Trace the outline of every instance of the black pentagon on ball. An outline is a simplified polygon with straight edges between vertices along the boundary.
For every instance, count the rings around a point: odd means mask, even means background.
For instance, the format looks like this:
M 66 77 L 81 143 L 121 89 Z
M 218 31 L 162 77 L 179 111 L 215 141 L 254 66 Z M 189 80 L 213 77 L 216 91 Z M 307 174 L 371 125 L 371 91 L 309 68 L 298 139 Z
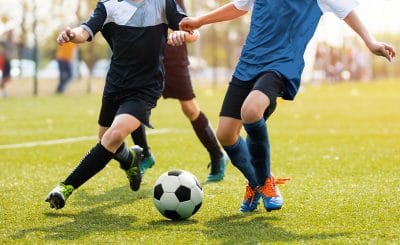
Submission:
M 187 187 L 180 185 L 175 192 L 176 197 L 178 198 L 179 202 L 182 202 L 190 200 L 191 196 L 191 190 Z
M 197 205 L 195 207 L 192 213 L 193 216 L 200 208 L 202 204 L 202 202 Z
M 184 172 L 180 170 L 172 170 L 168 172 L 168 176 L 178 176 Z
M 173 220 L 180 220 L 181 218 L 179 214 L 175 211 L 171 210 L 165 210 L 164 215 L 166 217 Z
M 154 187 L 154 191 L 153 195 L 156 200 L 160 200 L 161 196 L 163 195 L 164 191 L 161 184 L 159 184 Z

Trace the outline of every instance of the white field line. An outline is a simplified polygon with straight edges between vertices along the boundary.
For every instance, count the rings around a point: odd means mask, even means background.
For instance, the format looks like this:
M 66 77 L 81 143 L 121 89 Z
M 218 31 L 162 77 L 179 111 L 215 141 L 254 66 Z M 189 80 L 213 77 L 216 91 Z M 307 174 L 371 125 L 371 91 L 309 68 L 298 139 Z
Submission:
M 27 148 L 31 148 L 32 147 L 50 145 L 63 144 L 79 142 L 88 141 L 92 141 L 97 139 L 97 136 L 82 136 L 80 137 L 71 138 L 55 139 L 56 140 L 39 141 L 29 142 L 13 144 L 8 144 L 0 145 L 0 150 L 5 149 Z M 147 129 L 146 134 L 150 135 L 167 134 L 165 133 L 176 132 L 181 132 L 184 130 L 175 129 L 171 129 L 165 128 L 163 129 L 154 129 L 148 130 Z

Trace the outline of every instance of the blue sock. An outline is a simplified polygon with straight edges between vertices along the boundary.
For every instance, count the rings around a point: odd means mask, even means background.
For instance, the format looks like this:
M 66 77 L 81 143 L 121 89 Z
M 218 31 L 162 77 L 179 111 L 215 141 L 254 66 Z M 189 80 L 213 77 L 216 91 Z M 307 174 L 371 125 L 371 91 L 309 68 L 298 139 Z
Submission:
M 249 151 L 251 158 L 251 162 L 255 170 L 259 186 L 260 185 L 264 185 L 265 179 L 270 176 L 270 147 L 269 143 L 267 127 L 264 119 L 261 119 L 255 123 L 245 124 L 244 123 L 244 127 L 247 133 L 247 137 L 246 140 Z
M 258 184 L 254 169 L 250 161 L 250 155 L 246 144 L 242 137 L 239 136 L 239 138 L 237 142 L 233 145 L 229 146 L 225 146 L 223 147 L 226 152 L 228 155 L 233 165 L 239 169 L 241 171 L 248 181 L 250 186 L 253 188 L 257 186 L 258 186 Z

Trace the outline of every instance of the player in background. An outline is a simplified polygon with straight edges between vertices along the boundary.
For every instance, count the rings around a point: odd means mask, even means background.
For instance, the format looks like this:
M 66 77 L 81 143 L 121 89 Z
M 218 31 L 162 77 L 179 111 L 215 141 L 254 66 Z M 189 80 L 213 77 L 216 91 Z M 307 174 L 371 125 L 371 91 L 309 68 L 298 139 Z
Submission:
M 13 39 L 13 34 L 14 36 L 13 30 L 8 30 L 5 34 L 5 40 L 3 40 L 0 44 L 0 54 L 2 57 L 2 64 L 3 64 L 1 68 L 2 74 L 0 82 L 0 88 L 1 96 L 3 97 L 7 97 L 8 95 L 6 88 L 7 84 L 10 82 L 11 78 L 11 59 L 15 57 L 16 45 Z
M 68 42 L 81 43 L 92 40 L 96 33 L 100 31 L 110 46 L 113 53 L 109 70 L 106 79 L 99 118 L 99 141 L 89 152 L 85 154 L 78 165 L 67 178 L 54 188 L 44 200 L 50 203 L 50 207 L 57 209 L 63 208 L 67 199 L 71 193 L 104 168 L 109 161 L 114 158 L 120 162 L 120 166 L 126 173 L 132 190 L 136 191 L 140 188 L 141 178 L 139 166 L 142 156 L 142 151 L 140 147 L 127 148 L 123 143 L 125 138 L 142 124 L 149 125 L 151 109 L 155 107 L 158 100 L 161 96 L 164 86 L 164 70 L 162 60 L 165 45 L 167 41 L 167 29 L 179 30 L 179 21 L 187 15 L 177 6 L 174 0 L 137 0 L 131 1 L 109 0 L 103 0 L 98 2 L 97 6 L 89 19 L 80 26 L 72 29 L 67 28 L 59 34 L 57 41 L 60 46 Z M 182 31 L 172 32 L 171 36 L 176 43 L 181 43 L 188 40 L 194 41 L 197 37 Z
M 195 97 L 188 68 L 189 64 L 187 48 L 185 44 L 178 46 L 173 46 L 167 45 L 164 54 L 165 78 L 165 87 L 163 93 L 163 98 L 171 98 L 179 100 L 183 112 L 192 124 L 193 129 L 201 143 L 208 151 L 210 158 L 210 162 L 208 166 L 210 168 L 210 172 L 207 178 L 207 182 L 214 182 L 222 180 L 224 178 L 226 166 L 228 161 L 227 157 L 222 152 L 212 128 L 207 117 L 200 109 Z M 145 126 L 143 125 L 131 134 L 134 143 L 143 148 L 143 158 L 140 165 L 142 176 L 147 169 L 152 167 L 155 163 L 155 156 L 151 153 L 146 139 Z M 176 0 L 176 3 L 185 11 L 184 0 Z
M 299 88 L 301 75 L 304 67 L 303 57 L 306 46 L 313 35 L 323 13 L 332 12 L 338 17 L 343 20 L 358 34 L 372 53 L 387 58 L 390 62 L 397 54 L 393 47 L 385 43 L 376 41 L 363 24 L 354 10 L 358 3 L 354 0 L 304 0 L 300 1 L 286 0 L 277 1 L 271 0 L 260 1 L 248 0 L 234 0 L 234 1 L 206 14 L 193 18 L 186 18 L 180 24 L 181 29 L 188 31 L 199 28 L 204 25 L 234 19 L 243 15 L 252 10 L 250 29 L 237 66 L 235 70 L 224 100 L 216 133 L 219 140 L 229 157 L 233 165 L 241 171 L 248 181 L 244 198 L 240 208 L 241 212 L 249 212 L 256 209 L 261 197 L 266 211 L 281 209 L 283 202 L 283 198 L 275 184 L 282 184 L 288 179 L 276 179 L 271 175 L 270 164 L 270 147 L 267 130 L 266 120 L 275 110 L 277 96 L 287 100 L 293 100 Z M 239 135 L 242 125 L 247 133 L 246 141 Z
M 68 84 L 72 81 L 73 77 L 73 67 L 74 57 L 77 53 L 77 51 L 76 44 L 72 43 L 73 42 L 69 42 L 58 46 L 56 52 L 56 59 L 58 64 L 59 76 L 59 81 L 55 92 L 58 94 L 62 94 L 64 93 L 66 89 Z

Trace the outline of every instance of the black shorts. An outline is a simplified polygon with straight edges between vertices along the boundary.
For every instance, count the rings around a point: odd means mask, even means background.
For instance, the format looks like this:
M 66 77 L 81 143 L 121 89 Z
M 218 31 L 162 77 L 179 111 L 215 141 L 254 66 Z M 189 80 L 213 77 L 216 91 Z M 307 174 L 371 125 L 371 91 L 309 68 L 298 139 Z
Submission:
M 163 93 L 163 98 L 174 98 L 183 101 L 191 100 L 195 97 L 188 68 L 188 66 L 182 65 L 177 65 L 173 66 L 165 66 L 165 87 Z
M 155 107 L 157 103 L 157 101 L 161 96 L 161 94 L 152 94 L 151 96 L 147 95 L 145 91 L 139 89 L 134 91 L 129 91 L 128 93 L 120 94 L 103 94 L 102 103 L 98 121 L 99 125 L 105 127 L 110 127 L 116 115 L 127 114 L 131 115 L 139 120 L 143 124 L 147 126 L 152 128 L 150 120 L 151 109 Z
M 266 72 L 255 78 L 249 81 L 242 81 L 232 76 L 232 80 L 230 83 L 223 102 L 221 110 L 220 115 L 221 116 L 229 117 L 241 120 L 241 108 L 245 100 L 251 91 L 258 90 L 265 94 L 270 100 L 270 104 L 267 108 L 264 113 L 264 119 L 266 120 L 274 111 L 276 107 L 277 103 L 276 104 L 277 97 L 281 97 L 284 86 L 284 80 L 277 75 L 273 72 Z

